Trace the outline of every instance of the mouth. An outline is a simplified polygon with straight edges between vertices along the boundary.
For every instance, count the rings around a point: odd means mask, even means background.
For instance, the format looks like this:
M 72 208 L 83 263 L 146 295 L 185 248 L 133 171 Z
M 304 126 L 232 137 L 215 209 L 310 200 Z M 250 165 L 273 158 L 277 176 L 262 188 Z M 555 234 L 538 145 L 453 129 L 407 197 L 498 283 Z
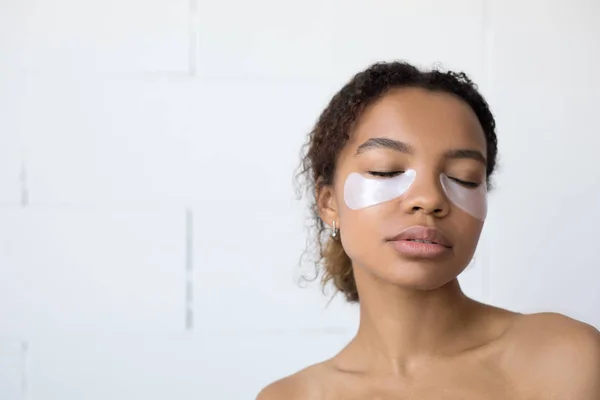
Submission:
M 403 230 L 398 234 L 388 240 L 396 242 L 401 241 L 443 246 L 450 249 L 453 245 L 444 232 L 434 227 L 418 226 L 414 226 Z
M 432 241 L 427 240 L 411 239 L 406 239 L 406 241 L 419 243 L 432 244 L 439 244 L 439 243 Z
M 419 226 L 415 226 L 406 229 L 388 240 L 398 252 L 405 256 L 412 258 L 433 259 L 446 256 L 450 254 L 452 248 L 452 244 L 448 238 L 441 230 L 431 227 Z

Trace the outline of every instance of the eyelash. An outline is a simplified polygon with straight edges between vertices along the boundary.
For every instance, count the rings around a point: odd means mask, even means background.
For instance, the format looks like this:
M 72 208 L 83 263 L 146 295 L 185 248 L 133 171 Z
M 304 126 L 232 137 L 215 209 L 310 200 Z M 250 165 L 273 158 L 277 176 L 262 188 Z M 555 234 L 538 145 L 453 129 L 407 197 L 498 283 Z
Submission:
M 387 178 L 396 176 L 401 174 L 405 172 L 403 171 L 392 171 L 388 172 L 376 171 L 369 171 L 368 173 L 371 175 L 378 177 L 382 177 Z
M 369 171 L 368 173 L 376 177 L 388 178 L 396 176 L 401 174 L 405 172 L 403 171 L 392 171 L 388 172 L 378 171 Z M 475 182 L 464 181 L 456 178 L 450 177 L 452 180 L 468 188 L 476 188 L 480 186 L 480 184 Z
M 468 188 L 474 189 L 480 186 L 480 184 L 475 182 L 464 181 L 454 178 L 450 177 L 450 179 Z

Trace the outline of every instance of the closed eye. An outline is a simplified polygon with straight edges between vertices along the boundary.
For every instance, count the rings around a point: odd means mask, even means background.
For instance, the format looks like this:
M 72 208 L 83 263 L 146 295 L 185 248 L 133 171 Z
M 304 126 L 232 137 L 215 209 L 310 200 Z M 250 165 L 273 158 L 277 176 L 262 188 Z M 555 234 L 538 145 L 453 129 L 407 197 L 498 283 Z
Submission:
M 396 176 L 401 174 L 405 172 L 403 171 L 388 171 L 390 172 L 384 171 L 369 171 L 368 173 L 373 176 L 387 178 Z
M 480 186 L 482 184 L 475 182 L 464 181 L 456 178 L 450 177 L 448 177 L 452 180 L 458 183 L 463 186 L 467 187 L 468 188 L 476 188 Z

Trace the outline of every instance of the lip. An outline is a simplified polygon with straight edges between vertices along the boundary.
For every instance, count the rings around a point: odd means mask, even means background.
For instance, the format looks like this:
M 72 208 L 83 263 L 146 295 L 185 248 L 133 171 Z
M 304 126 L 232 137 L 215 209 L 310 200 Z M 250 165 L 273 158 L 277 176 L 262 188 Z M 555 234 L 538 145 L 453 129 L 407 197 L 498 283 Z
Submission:
M 446 254 L 451 250 L 452 246 L 451 242 L 443 232 L 437 228 L 422 226 L 414 226 L 406 229 L 388 240 L 400 253 L 409 256 L 421 258 L 434 258 L 442 256 Z
M 405 229 L 395 236 L 390 239 L 390 241 L 411 240 L 429 241 L 442 246 L 450 248 L 453 246 L 450 241 L 442 231 L 438 229 L 433 227 L 419 226 L 413 226 Z

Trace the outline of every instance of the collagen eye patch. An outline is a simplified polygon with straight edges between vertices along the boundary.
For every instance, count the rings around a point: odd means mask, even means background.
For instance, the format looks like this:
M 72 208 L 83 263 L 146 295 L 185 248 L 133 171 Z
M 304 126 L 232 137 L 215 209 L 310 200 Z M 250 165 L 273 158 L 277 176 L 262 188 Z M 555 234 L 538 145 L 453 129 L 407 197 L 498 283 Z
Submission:
M 366 177 L 358 173 L 351 173 L 347 178 L 344 187 L 344 199 L 349 208 L 356 210 L 372 206 L 392 200 L 401 196 L 406 192 L 413 182 L 416 176 L 416 170 L 408 170 L 403 173 L 389 178 L 380 178 L 378 179 Z
M 461 209 L 477 219 L 483 221 L 485 220 L 487 213 L 487 185 L 484 183 L 475 188 L 469 188 L 441 173 L 440 178 L 444 191 L 451 202 Z
M 408 170 L 403 173 L 389 178 L 370 178 L 357 173 L 349 174 L 344 185 L 344 199 L 348 207 L 354 210 L 362 209 L 390 201 L 400 197 L 407 192 L 415 180 L 417 175 L 415 170 Z M 445 194 L 452 203 L 478 220 L 484 221 L 487 214 L 487 187 L 484 183 L 475 188 L 467 187 L 453 180 L 444 174 L 440 174 L 440 181 Z

